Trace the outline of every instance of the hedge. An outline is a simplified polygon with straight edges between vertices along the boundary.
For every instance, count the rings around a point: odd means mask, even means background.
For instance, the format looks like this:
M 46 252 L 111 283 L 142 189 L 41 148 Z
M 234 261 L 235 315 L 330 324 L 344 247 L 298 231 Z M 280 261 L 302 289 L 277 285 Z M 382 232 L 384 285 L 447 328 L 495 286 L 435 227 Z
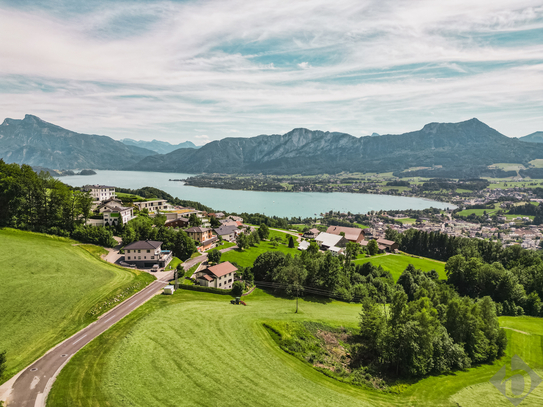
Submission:
M 232 290 L 226 290 L 218 288 L 201 286 L 195 285 L 191 285 L 179 284 L 179 289 L 189 290 L 196 291 L 207 292 L 224 295 L 231 295 Z

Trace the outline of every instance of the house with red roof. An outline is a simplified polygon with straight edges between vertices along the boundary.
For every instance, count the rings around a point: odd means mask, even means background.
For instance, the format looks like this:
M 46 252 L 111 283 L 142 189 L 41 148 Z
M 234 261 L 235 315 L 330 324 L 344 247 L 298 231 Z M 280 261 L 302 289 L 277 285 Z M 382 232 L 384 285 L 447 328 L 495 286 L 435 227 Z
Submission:
M 195 277 L 199 284 L 203 286 L 224 289 L 231 289 L 234 281 L 236 271 L 239 270 L 234 265 L 227 261 L 196 272 Z

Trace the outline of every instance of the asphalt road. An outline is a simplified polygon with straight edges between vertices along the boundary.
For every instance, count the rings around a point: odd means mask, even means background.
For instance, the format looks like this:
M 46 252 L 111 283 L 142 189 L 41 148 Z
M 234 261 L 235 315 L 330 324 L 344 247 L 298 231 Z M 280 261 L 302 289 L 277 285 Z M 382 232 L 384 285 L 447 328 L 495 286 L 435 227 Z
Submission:
M 160 272 L 160 278 L 116 307 L 105 314 L 97 321 L 88 326 L 63 342 L 39 359 L 22 373 L 13 384 L 11 393 L 8 398 L 7 407 L 44 407 L 47 397 L 56 377 L 70 358 L 88 343 L 155 295 L 173 278 L 173 271 L 166 274 Z M 188 270 L 194 265 L 207 259 L 207 253 L 184 262 L 184 269 Z M 235 246 L 227 249 L 221 249 L 222 253 L 236 248 Z
M 88 326 L 50 351 L 23 372 L 17 379 L 12 387 L 12 391 L 8 399 L 7 407 L 40 407 L 45 406 L 45 401 L 55 379 L 58 374 L 71 357 L 87 344 L 159 292 L 173 277 L 173 271 L 166 276 L 162 276 L 161 280 L 156 280 L 144 289 L 134 295 L 103 316 L 97 321 Z

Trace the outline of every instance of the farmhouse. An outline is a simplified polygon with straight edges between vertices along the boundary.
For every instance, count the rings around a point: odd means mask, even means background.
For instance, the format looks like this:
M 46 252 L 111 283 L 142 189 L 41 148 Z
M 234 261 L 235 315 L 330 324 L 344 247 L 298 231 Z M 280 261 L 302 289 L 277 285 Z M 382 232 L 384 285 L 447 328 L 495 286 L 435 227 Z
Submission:
M 345 238 L 349 241 L 353 242 L 360 243 L 364 240 L 364 232 L 362 229 L 349 227 L 331 226 L 327 229 L 327 233 L 337 235 L 344 233 Z
M 320 232 L 318 229 L 314 228 L 311 229 L 303 234 L 303 237 L 309 239 L 314 239 L 318 236 Z
M 231 289 L 237 269 L 234 265 L 229 262 L 225 262 L 209 267 L 208 268 L 197 272 L 195 276 L 201 286 L 211 287 L 225 289 Z
M 321 232 L 315 239 L 316 242 L 322 250 L 327 250 L 333 247 L 345 247 L 347 242 L 346 238 L 340 235 L 330 234 L 331 233 Z
M 161 246 L 163 242 L 146 240 L 144 241 L 139 241 L 129 244 L 124 247 L 125 255 L 125 263 L 134 264 L 138 267 L 145 268 L 152 268 L 155 264 L 162 268 L 167 266 L 172 259 L 172 252 L 168 250 L 161 250 Z
M 81 188 L 81 191 L 88 192 L 92 196 L 94 201 L 99 202 L 105 201 L 111 198 L 115 198 L 115 187 L 103 185 L 86 185 Z
M 380 237 L 377 241 L 380 250 L 386 251 L 393 252 L 396 250 L 398 250 L 399 246 L 396 242 L 389 240 L 381 238 Z

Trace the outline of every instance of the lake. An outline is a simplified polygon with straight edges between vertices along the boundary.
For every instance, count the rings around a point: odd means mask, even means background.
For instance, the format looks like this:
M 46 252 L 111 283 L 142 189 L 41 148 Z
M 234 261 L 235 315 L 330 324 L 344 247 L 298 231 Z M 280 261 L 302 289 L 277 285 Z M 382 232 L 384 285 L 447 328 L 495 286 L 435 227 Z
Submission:
M 269 216 L 290 217 L 296 216 L 305 217 L 312 217 L 331 210 L 336 211 L 356 213 L 366 213 L 370 211 L 388 210 L 423 209 L 432 207 L 441 209 L 456 208 L 451 204 L 418 198 L 383 195 L 350 193 L 294 192 L 280 192 L 246 191 L 192 187 L 178 181 L 169 181 L 169 179 L 184 179 L 193 175 L 189 174 L 126 171 L 96 171 L 97 175 L 85 176 L 74 176 L 58 177 L 63 182 L 72 186 L 80 186 L 88 184 L 101 184 L 118 187 L 135 189 L 147 186 L 154 187 L 165 191 L 175 197 L 182 199 L 196 201 L 215 209 L 230 212 L 262 213 Z

